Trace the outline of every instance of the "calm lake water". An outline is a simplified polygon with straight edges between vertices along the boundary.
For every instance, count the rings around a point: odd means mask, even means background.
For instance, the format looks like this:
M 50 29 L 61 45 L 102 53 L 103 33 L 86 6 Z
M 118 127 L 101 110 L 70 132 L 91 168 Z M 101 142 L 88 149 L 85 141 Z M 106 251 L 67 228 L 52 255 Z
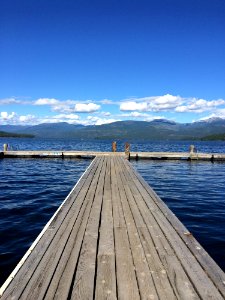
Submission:
M 0 251 L 0 286 L 13 269 L 47 222 L 85 170 L 91 161 L 74 159 L 69 160 L 53 159 L 0 159 L 0 166 Z M 225 167 L 225 163 L 173 161 L 133 161 L 132 164 L 186 226 L 225 272 Z M 88 150 L 111 151 L 111 141 L 92 141 L 88 142 L 71 140 L 12 139 L 0 139 L 1 144 L 8 143 L 12 149 L 26 150 L 46 149 L 53 150 Z M 147 143 L 139 142 L 131 144 L 132 150 L 137 151 L 188 151 L 189 145 L 194 142 L 156 142 Z M 198 151 L 207 152 L 225 152 L 225 142 L 195 142 Z M 123 151 L 123 141 L 118 143 L 118 151 Z

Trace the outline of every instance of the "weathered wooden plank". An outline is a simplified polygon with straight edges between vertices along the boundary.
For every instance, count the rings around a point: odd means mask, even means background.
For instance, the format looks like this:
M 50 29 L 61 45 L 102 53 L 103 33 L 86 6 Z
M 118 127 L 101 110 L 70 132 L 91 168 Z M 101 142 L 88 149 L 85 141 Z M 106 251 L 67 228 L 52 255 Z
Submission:
M 71 208 L 70 213 L 71 217 L 67 227 L 64 222 L 60 228 L 60 232 L 52 242 L 48 250 L 43 257 L 38 266 L 34 274 L 31 278 L 23 292 L 22 297 L 26 299 L 42 299 L 46 293 L 47 289 L 51 282 L 52 277 L 56 269 L 64 250 L 64 248 L 67 243 L 72 231 L 74 228 L 79 229 L 79 224 L 77 225 L 77 220 L 82 222 L 82 217 L 86 206 L 89 201 L 93 201 L 94 193 L 90 193 L 87 195 L 91 194 L 85 202 L 84 199 L 89 189 L 95 187 L 95 183 L 98 179 L 98 177 L 101 171 L 101 162 L 99 162 L 97 170 L 94 174 L 95 175 L 92 179 L 90 186 L 90 188 L 85 185 L 78 196 L 77 200 L 80 199 L 81 207 L 75 211 Z
M 103 200 L 103 204 L 101 218 L 100 233 L 98 253 L 97 268 L 97 276 L 95 290 L 95 300 L 108 299 L 117 299 L 116 281 L 115 258 L 114 232 L 113 229 L 112 203 L 111 178 L 111 158 L 107 166 L 104 189 Z
M 12 283 L 10 284 L 2 297 L 2 299 L 18 298 L 25 288 L 31 278 L 44 255 L 51 248 L 49 248 L 53 239 L 57 239 L 57 236 L 61 236 L 61 225 L 67 226 L 69 222 L 73 215 L 73 211 L 79 212 L 79 208 L 81 204 L 81 196 L 79 199 L 80 192 L 85 183 L 85 188 L 88 188 L 98 166 L 99 158 L 96 158 L 81 178 L 81 179 L 66 199 L 62 206 L 57 210 L 57 214 L 51 219 L 44 229 L 46 229 L 40 239 L 37 237 L 37 243 L 32 251 L 26 259 L 19 270 L 15 276 Z
M 133 174 L 131 173 L 131 177 L 133 178 L 133 182 L 130 186 L 132 192 L 136 194 L 135 200 L 138 204 L 139 209 L 144 219 L 147 226 L 154 246 L 157 252 L 163 267 L 162 271 L 165 270 L 171 285 L 175 294 L 178 299 L 198 299 L 199 297 L 196 292 L 193 285 L 192 285 L 173 249 L 167 239 L 167 236 L 163 232 L 154 218 L 152 214 L 153 209 L 154 209 L 153 205 L 149 200 L 151 209 L 147 206 L 142 195 L 136 186 L 135 180 L 136 179 L 132 177 Z M 153 278 L 156 282 L 158 273 L 156 270 L 152 270 L 155 275 Z M 150 248 L 150 256 L 152 253 L 153 249 Z M 127 167 L 125 162 L 124 168 Z M 147 241 L 151 244 L 150 240 Z M 130 170 L 133 171 L 133 169 Z
M 96 173 L 91 185 L 86 196 L 83 201 L 86 205 L 84 213 L 79 215 L 79 219 L 74 225 L 72 232 L 66 244 L 61 258 L 59 262 L 56 270 L 52 279 L 45 298 L 50 299 L 66 299 L 71 291 L 79 255 L 85 232 L 88 220 L 93 203 L 98 182 L 100 179 L 100 177 L 104 171 L 103 160 L 101 163 L 101 168 L 98 169 L 98 173 Z
M 155 203 L 155 201 L 151 201 L 151 205 L 149 205 L 149 196 L 150 196 L 148 192 L 141 183 L 139 179 L 133 169 L 127 164 L 129 168 L 132 175 L 133 174 L 134 181 L 136 185 L 147 205 L 151 211 L 153 217 L 153 221 L 160 227 L 163 233 L 174 250 L 185 271 L 190 279 L 190 283 L 191 282 L 195 288 L 199 296 L 204 299 L 222 299 L 221 295 L 218 290 L 209 278 L 198 262 L 194 256 L 189 250 L 181 238 L 165 217 L 165 216 L 159 208 Z
M 196 258 L 206 273 L 211 279 L 215 285 L 220 291 L 225 299 L 225 273 L 221 269 L 209 255 L 193 236 L 187 229 L 172 212 L 167 206 L 154 191 L 144 180 L 137 172 L 136 175 L 138 179 L 148 192 L 150 196 L 159 208 L 182 239 L 186 245 Z
M 140 297 L 136 275 L 135 268 L 133 262 L 127 230 L 121 203 L 119 204 L 120 201 L 123 201 L 123 199 L 120 200 L 121 195 L 118 193 L 116 201 L 113 206 L 113 218 L 115 218 L 115 215 L 118 211 L 118 205 L 120 205 L 119 211 L 120 211 L 119 219 L 116 221 L 120 221 L 114 225 L 115 248 L 116 254 L 116 273 L 117 277 L 118 299 L 125 299 L 130 300 L 132 299 L 136 300 L 140 299 Z M 111 164 L 112 188 L 112 193 L 113 195 L 115 190 L 116 194 L 119 191 L 118 182 L 119 179 L 116 176 L 116 167 L 113 158 Z M 118 226 L 118 224 L 122 224 L 122 226 Z
M 122 206 L 121 204 L 119 191 L 118 186 L 118 182 L 116 177 L 115 166 L 114 162 L 112 159 L 111 166 L 111 183 L 112 195 L 113 213 L 113 225 L 115 229 L 115 227 L 122 228 L 126 228 L 126 226 L 123 214 Z
M 83 241 L 75 276 L 75 280 L 73 286 L 71 298 L 75 299 L 92 299 L 94 295 L 94 291 L 96 264 L 97 250 L 98 252 L 97 246 L 100 221 L 103 197 L 103 193 L 107 160 L 104 157 L 104 162 L 103 169 L 100 175 L 96 190 L 95 195 L 94 201 L 91 209 L 90 214 L 85 232 L 84 240 Z
M 174 293 L 165 269 L 162 264 L 153 243 L 145 222 L 140 212 L 138 207 L 143 199 L 139 195 L 138 191 L 133 188 L 134 184 L 129 174 L 123 166 L 123 162 L 120 162 L 123 172 L 121 172 L 122 179 L 123 185 L 126 181 L 128 183 L 124 186 L 127 197 L 129 200 L 129 204 L 137 230 L 141 244 L 145 253 L 145 259 L 148 263 L 149 269 L 149 273 L 153 278 L 155 288 L 160 299 L 177 299 Z M 137 235 L 137 233 L 134 234 Z
M 131 251 L 134 263 L 135 270 L 139 288 L 139 292 L 142 299 L 158 299 L 158 297 L 149 267 L 147 261 L 143 247 L 141 242 L 139 236 L 135 222 L 130 207 L 130 198 L 128 198 L 129 194 L 125 193 L 128 191 L 128 184 L 126 180 L 124 180 L 123 173 L 121 166 L 121 161 L 115 159 L 117 168 L 116 169 L 116 173 L 118 180 L 118 184 L 121 197 L 121 203 L 123 208 L 124 216 L 127 227 L 129 241 L 130 243 Z M 141 215 L 138 222 L 144 225 L 141 221 L 142 220 Z

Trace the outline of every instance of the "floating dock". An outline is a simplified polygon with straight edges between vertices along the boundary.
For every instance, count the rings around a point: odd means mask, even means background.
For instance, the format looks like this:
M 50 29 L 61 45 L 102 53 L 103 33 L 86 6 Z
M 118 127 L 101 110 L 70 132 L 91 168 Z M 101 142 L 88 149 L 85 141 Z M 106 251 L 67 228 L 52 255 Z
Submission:
M 96 157 L 83 175 L 32 245 L 0 290 L 3 299 L 83 299 L 125 299 L 129 300 L 148 299 L 163 299 L 167 300 L 180 299 L 225 299 L 225 276 L 223 272 L 196 240 L 138 173 L 134 170 L 129 161 L 118 155 L 105 155 Z
M 116 152 L 112 155 L 122 156 L 131 159 L 148 159 L 157 160 L 155 159 L 162 160 L 196 160 L 217 161 L 225 161 L 225 154 L 217 153 L 207 153 L 185 152 L 131 152 L 127 153 L 123 152 Z M 55 151 L 57 150 L 49 151 L 42 150 L 36 151 L 30 151 L 6 151 L 0 152 L 0 158 L 60 158 L 92 158 L 102 156 L 109 156 L 113 153 L 111 152 L 83 151 Z

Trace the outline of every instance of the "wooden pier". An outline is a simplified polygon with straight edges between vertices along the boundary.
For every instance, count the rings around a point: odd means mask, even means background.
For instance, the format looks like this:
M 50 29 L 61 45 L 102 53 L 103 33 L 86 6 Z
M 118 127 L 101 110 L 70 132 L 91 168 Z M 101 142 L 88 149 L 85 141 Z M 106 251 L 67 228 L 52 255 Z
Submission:
M 219 153 L 207 153 L 185 152 L 131 152 L 127 153 L 123 152 L 114 152 L 113 155 L 128 157 L 129 155 L 129 159 L 135 159 L 164 160 L 187 160 L 220 161 L 225 161 L 225 154 Z M 108 156 L 112 155 L 112 152 L 88 151 L 59 151 L 53 150 L 49 151 L 45 150 L 32 151 L 28 150 L 22 151 L 6 151 L 0 152 L 0 158 L 64 158 L 92 158 L 102 156 Z
M 3 299 L 83 299 L 135 299 L 225 299 L 225 276 L 223 272 L 195 239 L 145 181 L 133 168 L 129 162 L 119 155 L 105 155 L 96 157 L 84 174 L 43 230 L 0 290 Z

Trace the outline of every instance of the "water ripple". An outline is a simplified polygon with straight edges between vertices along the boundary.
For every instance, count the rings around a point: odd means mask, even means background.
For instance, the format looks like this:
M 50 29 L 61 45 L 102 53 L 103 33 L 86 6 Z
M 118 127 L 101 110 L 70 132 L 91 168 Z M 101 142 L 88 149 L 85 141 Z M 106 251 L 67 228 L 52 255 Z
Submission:
M 46 160 L 24 159 L 4 159 L 0 161 L 1 174 L 0 191 L 0 251 L 0 286 L 8 276 L 47 222 L 62 202 L 90 163 L 90 160 L 66 160 L 56 159 Z

